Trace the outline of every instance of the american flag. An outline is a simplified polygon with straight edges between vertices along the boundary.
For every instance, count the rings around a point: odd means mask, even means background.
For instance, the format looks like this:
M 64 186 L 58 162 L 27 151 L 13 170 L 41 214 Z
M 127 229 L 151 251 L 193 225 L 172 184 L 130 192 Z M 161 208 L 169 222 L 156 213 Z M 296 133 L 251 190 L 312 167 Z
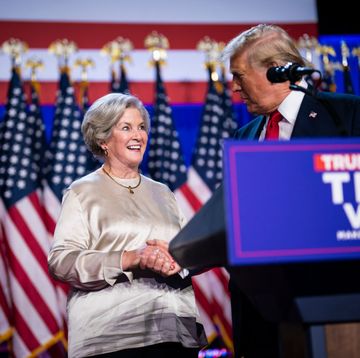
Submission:
M 82 176 L 95 169 L 99 164 L 92 156 L 86 147 L 81 134 L 81 128 L 82 114 L 75 100 L 74 89 L 69 79 L 68 68 L 62 68 L 60 75 L 59 88 L 57 96 L 55 115 L 51 140 L 46 155 L 47 159 L 45 173 L 44 196 L 48 231 L 52 239 L 57 219 L 60 212 L 62 197 L 64 189 L 74 180 Z M 60 310 L 61 310 L 63 321 L 66 321 L 66 302 L 68 289 L 67 285 L 57 282 L 56 285 Z M 67 326 L 64 324 L 65 331 Z
M 154 117 L 149 155 L 149 170 L 154 178 L 164 182 L 172 188 L 181 208 L 189 220 L 210 197 L 217 186 L 222 182 L 222 139 L 230 136 L 232 132 L 237 126 L 232 109 L 231 99 L 225 82 L 221 85 L 218 92 L 211 78 L 212 67 L 209 71 L 208 91 L 196 147 L 191 167 L 189 168 L 187 181 L 185 171 L 181 170 L 183 163 L 179 154 L 179 144 L 176 134 L 169 142 L 165 142 L 165 133 L 176 133 L 172 127 L 171 112 L 166 101 L 166 96 L 163 92 L 163 85 L 159 75 L 159 70 L 157 66 L 157 83 L 162 85 L 157 87 L 158 94 L 157 98 L 158 108 L 154 108 L 161 114 Z M 230 296 L 228 290 L 228 273 L 222 268 L 215 268 L 194 277 L 193 282 L 196 297 L 200 313 L 208 338 L 210 342 L 219 336 L 229 349 L 233 350 L 231 331 L 231 315 Z M 168 169 L 173 163 L 173 173 Z
M 182 194 L 180 199 L 183 204 L 185 213 L 188 218 L 192 217 L 210 197 L 212 193 L 222 181 L 222 145 L 223 139 L 230 137 L 237 127 L 237 123 L 234 116 L 230 94 L 224 77 L 222 82 L 214 82 L 211 77 L 213 70 L 213 65 L 208 65 L 208 88 L 203 113 L 196 145 L 192 160 L 192 163 L 188 171 L 188 180 L 186 184 L 180 188 Z
M 9 286 L 12 303 L 12 322 L 14 330 L 13 334 L 12 345 L 15 357 L 26 357 L 40 353 L 63 338 L 62 321 L 58 306 L 56 291 L 47 269 L 47 256 L 50 246 L 44 221 L 41 191 L 41 168 L 39 164 L 42 159 L 44 133 L 43 126 L 38 117 L 27 115 L 25 98 L 18 70 L 13 68 L 8 94 L 8 99 L 2 131 L 0 173 L 1 198 L 4 205 L 1 211 L 1 222 L 8 263 Z
M 156 88 L 155 95 L 154 114 L 152 119 L 151 132 L 148 160 L 148 172 L 152 178 L 168 185 L 173 192 L 187 181 L 186 168 L 181 151 L 178 135 L 173 123 L 172 112 L 161 76 L 159 62 L 155 60 L 156 80 Z
M 208 197 L 204 198 L 198 196 L 198 191 L 189 189 L 185 165 L 181 153 L 178 135 L 173 123 L 171 112 L 161 75 L 159 63 L 155 61 L 156 77 L 156 96 L 152 126 L 149 152 L 148 171 L 153 178 L 166 184 L 173 190 L 181 208 L 185 211 L 189 219 L 211 195 L 211 190 L 207 188 Z M 216 268 L 193 278 L 193 282 L 198 306 L 208 339 L 212 341 L 220 335 L 223 341 L 232 349 L 231 333 L 231 316 L 229 295 L 227 289 L 227 273 L 221 268 Z M 229 102 L 216 92 L 213 81 L 209 81 L 209 91 L 205 108 L 205 114 L 211 116 L 213 108 L 217 116 L 216 127 L 221 137 L 225 133 L 230 121 L 232 126 L 232 115 L 229 109 Z M 199 130 L 209 140 L 213 137 L 217 142 L 211 142 L 216 147 L 220 146 L 218 136 L 213 136 L 214 133 L 209 129 L 204 129 L 204 123 Z M 227 106 L 227 112 L 230 117 L 225 120 L 226 125 L 221 122 L 224 111 L 223 105 Z M 206 157 L 206 153 L 200 148 L 201 157 Z M 198 144 L 197 153 L 199 152 L 199 146 L 205 149 L 207 148 Z M 203 180 L 197 174 L 198 181 Z M 199 183 L 195 182 L 193 187 Z M 207 187 L 204 182 L 202 186 Z M 188 207 L 192 208 L 190 213 Z M 216 109 L 212 107 L 216 105 Z
M 213 191 L 222 183 L 222 140 L 231 136 L 237 125 L 232 107 L 231 98 L 227 86 L 224 74 L 221 82 L 214 83 L 211 75 L 214 70 L 213 65 L 208 65 L 208 90 L 198 136 L 195 152 L 192 160 L 187 183 L 180 188 L 182 196 L 181 203 L 185 203 L 184 208 L 190 217 L 210 198 Z M 205 272 L 193 278 L 193 284 L 200 312 L 208 338 L 210 342 L 220 337 L 228 349 L 233 351 L 230 295 L 228 289 L 228 282 L 229 276 L 225 268 L 219 267 Z
M 55 223 L 58 216 L 63 193 L 64 189 L 70 185 L 74 180 L 82 176 L 95 169 L 99 164 L 97 160 L 93 157 L 87 149 L 82 137 L 81 128 L 82 117 L 81 112 L 75 100 L 74 89 L 69 79 L 68 69 L 64 68 L 61 72 L 52 134 L 49 149 L 47 152 L 46 180 L 48 187 L 53 194 L 53 199 L 48 197 L 50 201 L 45 204 L 51 204 L 48 210 Z M 57 205 L 53 206 L 55 200 L 57 201 Z

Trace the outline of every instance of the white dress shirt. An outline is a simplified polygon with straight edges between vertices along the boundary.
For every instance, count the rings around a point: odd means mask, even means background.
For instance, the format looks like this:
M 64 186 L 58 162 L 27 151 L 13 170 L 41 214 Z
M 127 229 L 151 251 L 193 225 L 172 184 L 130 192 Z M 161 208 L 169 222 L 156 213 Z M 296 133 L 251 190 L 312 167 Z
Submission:
M 279 140 L 290 140 L 291 136 L 295 123 L 301 104 L 305 94 L 300 91 L 292 90 L 279 106 L 278 110 L 283 117 L 279 124 Z M 265 139 L 266 130 L 269 120 L 269 116 L 268 115 L 266 121 L 259 138 L 259 142 Z M 305 80 L 300 81 L 300 86 L 306 88 L 307 84 Z

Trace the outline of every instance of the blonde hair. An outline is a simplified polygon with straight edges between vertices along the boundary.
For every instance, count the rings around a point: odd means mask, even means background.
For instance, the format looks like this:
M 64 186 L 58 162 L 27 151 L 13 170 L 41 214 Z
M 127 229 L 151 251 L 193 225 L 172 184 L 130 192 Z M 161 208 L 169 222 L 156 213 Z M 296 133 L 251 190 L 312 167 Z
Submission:
M 280 65 L 284 65 L 289 62 L 297 63 L 302 66 L 306 66 L 306 62 L 300 53 L 294 41 L 286 31 L 277 25 L 260 24 L 243 32 L 228 42 L 222 53 L 222 60 L 224 61 L 236 57 L 246 50 L 247 52 L 247 59 L 251 65 L 261 67 L 269 67 L 275 64 Z

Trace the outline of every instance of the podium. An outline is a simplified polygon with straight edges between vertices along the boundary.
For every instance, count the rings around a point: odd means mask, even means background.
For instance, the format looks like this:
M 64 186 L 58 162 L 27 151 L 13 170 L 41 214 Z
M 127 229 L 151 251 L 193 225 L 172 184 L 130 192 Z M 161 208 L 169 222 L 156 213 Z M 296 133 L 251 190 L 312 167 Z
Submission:
M 307 340 L 304 348 L 304 357 L 328 358 L 325 342 L 325 324 L 360 321 L 360 285 L 358 277 L 360 270 L 360 245 L 357 214 L 359 188 L 353 185 L 360 175 L 360 159 L 357 166 L 355 159 L 360 155 L 360 140 L 338 140 L 300 141 L 288 143 L 248 143 L 228 141 L 225 146 L 225 182 L 214 193 L 210 199 L 171 242 L 169 251 L 181 266 L 191 269 L 201 269 L 205 267 L 224 266 L 229 270 L 233 283 L 251 302 L 264 320 L 279 325 L 285 323 L 296 324 L 302 328 Z M 287 186 L 278 186 L 269 196 L 262 187 L 265 178 L 272 184 L 279 182 L 284 171 L 287 175 L 285 181 L 289 181 L 293 187 L 297 185 L 297 177 L 302 181 L 300 193 L 292 193 Z M 267 213 L 268 209 L 291 213 L 295 217 L 287 217 L 283 221 L 275 214 L 276 223 L 281 223 L 281 228 L 273 227 L 273 217 Z M 354 165 L 341 164 L 341 158 L 348 159 L 353 155 Z M 266 210 L 256 207 L 261 200 L 267 200 L 262 205 Z M 342 198 L 338 196 L 340 183 L 342 183 Z M 305 203 L 303 207 L 298 205 L 300 200 Z M 238 327 L 232 327 L 235 334 Z M 295 242 L 289 242 L 293 236 Z M 298 166 L 302 169 L 299 175 Z M 270 170 L 266 164 L 271 164 Z

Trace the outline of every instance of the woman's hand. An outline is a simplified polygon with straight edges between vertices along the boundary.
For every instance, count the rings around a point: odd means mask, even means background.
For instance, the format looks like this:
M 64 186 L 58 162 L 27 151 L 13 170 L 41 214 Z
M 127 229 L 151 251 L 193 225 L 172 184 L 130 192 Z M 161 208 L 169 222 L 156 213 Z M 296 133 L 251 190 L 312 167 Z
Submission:
M 168 251 L 168 242 L 161 240 L 154 239 L 147 241 L 146 246 L 136 250 L 125 251 L 122 256 L 122 268 L 124 271 L 128 270 L 132 270 L 138 268 L 151 270 L 165 277 L 170 276 L 181 271 L 181 267 L 177 264 Z
M 175 261 L 168 251 L 169 242 L 162 240 L 155 239 L 146 241 L 147 248 L 150 252 L 149 256 L 144 255 L 140 261 L 140 265 L 141 269 L 144 264 L 144 268 L 148 268 L 160 274 L 165 277 L 170 276 L 181 271 L 181 267 Z

